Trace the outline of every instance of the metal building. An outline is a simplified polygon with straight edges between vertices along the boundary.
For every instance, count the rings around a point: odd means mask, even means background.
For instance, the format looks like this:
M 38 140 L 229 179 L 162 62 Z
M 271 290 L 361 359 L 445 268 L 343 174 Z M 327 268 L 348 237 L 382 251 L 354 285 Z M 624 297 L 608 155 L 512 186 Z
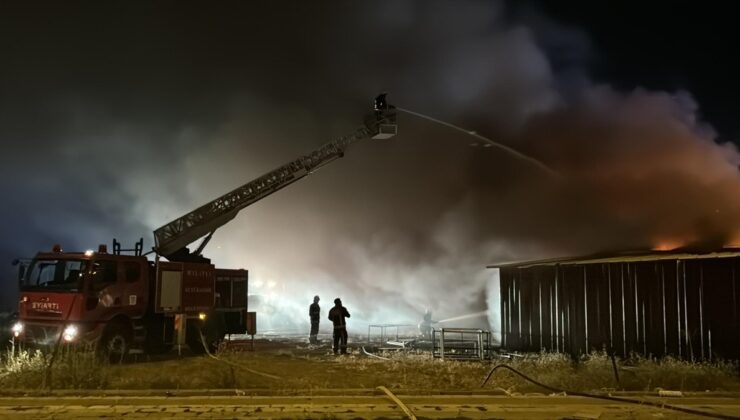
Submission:
M 691 360 L 740 359 L 740 325 L 738 321 L 738 302 L 740 298 L 740 249 L 725 249 L 711 253 L 656 252 L 621 254 L 614 256 L 561 259 L 489 266 L 500 270 L 502 348 L 514 351 L 539 351 L 543 349 L 570 353 L 575 356 L 596 350 L 605 350 L 623 356 L 636 353 L 651 357 L 670 355 Z

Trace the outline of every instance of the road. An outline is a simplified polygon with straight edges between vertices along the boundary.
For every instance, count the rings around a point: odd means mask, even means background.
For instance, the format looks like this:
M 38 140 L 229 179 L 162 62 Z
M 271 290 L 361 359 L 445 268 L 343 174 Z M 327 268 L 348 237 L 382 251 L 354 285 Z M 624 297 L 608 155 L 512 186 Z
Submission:
M 339 419 L 398 419 L 407 418 L 402 409 L 383 394 L 353 396 L 170 396 L 104 396 L 0 397 L 0 419 L 75 419 L 100 418 L 138 418 L 153 419 L 164 418 L 233 419 L 237 418 L 296 419 L 334 418 Z M 579 397 L 550 396 L 442 395 L 408 395 L 398 394 L 398 398 L 419 418 L 438 419 L 462 418 L 477 419 L 663 419 L 704 418 L 670 410 L 641 405 L 611 402 Z M 653 400 L 710 413 L 740 417 L 740 398 L 716 397 L 688 397 Z

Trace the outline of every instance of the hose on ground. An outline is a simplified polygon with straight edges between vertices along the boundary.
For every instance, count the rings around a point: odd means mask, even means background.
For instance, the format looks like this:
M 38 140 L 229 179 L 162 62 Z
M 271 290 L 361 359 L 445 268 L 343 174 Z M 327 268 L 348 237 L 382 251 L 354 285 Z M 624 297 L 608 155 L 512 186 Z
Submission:
M 498 364 L 491 369 L 481 385 L 481 388 L 485 386 L 495 371 L 502 369 L 508 370 L 529 382 L 555 393 L 563 393 L 570 395 L 598 399 L 616 402 L 644 405 L 660 408 L 668 409 L 684 413 L 712 418 L 731 420 L 740 420 L 740 417 L 728 415 L 711 413 L 672 405 L 645 400 L 641 400 L 586 393 L 575 391 L 568 391 L 560 389 L 541 383 L 510 366 L 505 364 Z
M 276 380 L 283 380 L 280 377 L 262 372 L 254 370 L 245 366 L 226 360 L 222 359 L 217 356 L 212 354 L 207 344 L 204 336 L 202 332 L 198 329 L 201 341 L 207 355 L 211 358 L 215 360 L 234 367 L 245 370 L 251 373 L 271 379 Z
M 412 420 L 417 420 L 416 416 L 413 413 L 400 399 L 387 388 L 384 386 L 378 386 L 377 389 L 381 390 L 404 411 L 407 416 Z
M 371 353 L 366 350 L 364 346 L 361 347 L 363 354 L 364 354 L 371 357 L 387 361 L 391 359 L 385 357 L 379 356 L 375 354 Z

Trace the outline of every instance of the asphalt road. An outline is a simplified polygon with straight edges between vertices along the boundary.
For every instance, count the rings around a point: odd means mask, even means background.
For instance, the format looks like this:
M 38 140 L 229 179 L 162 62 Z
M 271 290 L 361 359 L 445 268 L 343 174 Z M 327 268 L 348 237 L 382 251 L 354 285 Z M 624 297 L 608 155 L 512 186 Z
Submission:
M 384 395 L 346 396 L 192 396 L 102 396 L 0 397 L 0 419 L 75 419 L 98 418 L 187 418 L 210 419 L 260 418 L 314 419 L 321 418 L 354 419 L 398 419 L 407 418 L 402 409 Z M 419 418 L 438 419 L 464 418 L 475 419 L 667 419 L 704 418 L 670 410 L 641 405 L 612 402 L 579 397 L 551 396 L 429 395 L 408 395 L 398 394 L 398 398 Z M 685 397 L 679 398 L 650 399 L 709 413 L 740 417 L 740 398 L 724 397 Z

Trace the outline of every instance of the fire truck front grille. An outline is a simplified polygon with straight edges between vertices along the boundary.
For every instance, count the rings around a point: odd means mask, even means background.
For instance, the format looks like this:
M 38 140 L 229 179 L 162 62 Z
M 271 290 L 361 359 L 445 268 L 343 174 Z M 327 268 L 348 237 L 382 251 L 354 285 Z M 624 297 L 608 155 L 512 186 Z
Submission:
M 57 343 L 60 333 L 60 328 L 57 326 L 35 325 L 26 325 L 24 331 L 23 341 L 39 345 L 49 345 Z

